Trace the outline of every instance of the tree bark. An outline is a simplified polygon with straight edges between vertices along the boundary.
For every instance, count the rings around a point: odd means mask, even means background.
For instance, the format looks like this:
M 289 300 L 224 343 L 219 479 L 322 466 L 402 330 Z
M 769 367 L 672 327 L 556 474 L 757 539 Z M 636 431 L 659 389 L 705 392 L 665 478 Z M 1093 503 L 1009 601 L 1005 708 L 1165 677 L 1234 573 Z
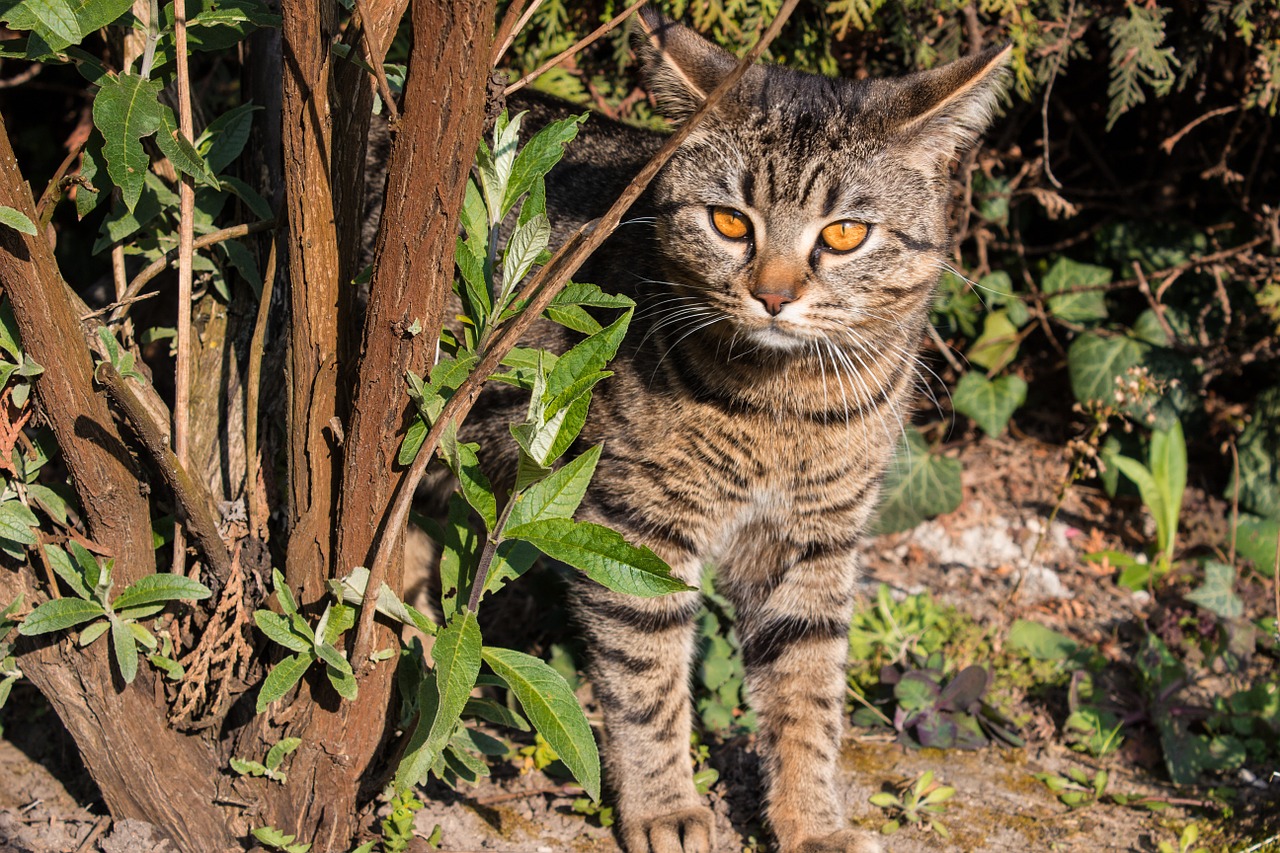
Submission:
M 487 54 L 495 8 L 493 0 L 453 5 L 421 0 L 413 6 L 414 48 L 410 59 L 403 117 L 392 153 L 382 230 L 379 236 L 353 414 L 345 445 L 342 502 L 337 564 L 343 571 L 366 562 L 372 556 L 373 536 L 386 513 L 402 471 L 394 463 L 409 407 L 403 379 L 405 369 L 426 370 L 452 280 L 456 223 L 476 142 L 482 131 L 487 68 L 474 59 Z M 290 771 L 290 786 L 314 793 L 303 802 L 280 803 L 293 814 L 279 813 L 278 826 L 288 826 L 321 849 L 339 849 L 353 835 L 359 801 L 386 780 L 371 775 L 386 731 L 394 664 L 384 661 L 361 677 L 359 700 L 339 703 L 320 678 L 302 690 L 314 699 Z M 380 628 L 374 648 L 394 646 L 396 637 L 386 628 Z M 427 332 L 417 337 L 404 332 L 416 317 Z M 352 661 L 359 672 L 364 661 Z
M 81 651 L 63 641 L 47 638 L 37 642 L 26 638 L 19 644 L 19 666 L 52 705 L 74 739 L 86 766 L 115 818 L 138 818 L 157 825 L 185 849 L 223 850 L 235 844 L 211 796 L 219 771 L 213 750 L 200 739 L 186 738 L 168 728 L 164 706 L 152 699 L 150 672 L 142 673 L 133 685 L 124 685 L 107 660 L 105 641 Z M 104 396 L 92 389 L 92 362 L 50 248 L 42 235 L 30 236 L 0 226 L 0 283 L 11 301 L 25 352 L 46 369 L 33 383 L 43 416 L 53 431 L 78 496 L 89 535 L 115 556 L 116 589 L 155 571 L 149 512 L 138 468 L 109 415 Z M 0 118 L 0 201 L 36 221 L 31 195 L 17 167 L 4 123 Z M 0 572 L 0 600 L 12 601 L 19 592 L 33 605 L 37 586 L 26 572 Z M 156 756 L 164 757 L 164 769 L 157 773 Z
M 288 226 L 290 301 L 290 414 L 288 426 L 289 514 L 290 528 L 285 577 L 307 607 L 325 596 L 324 581 L 331 573 L 334 494 L 339 451 L 333 425 L 338 414 L 338 314 L 341 267 L 330 169 L 333 159 L 330 77 L 335 59 L 329 49 L 337 27 L 336 5 L 328 0 L 316 4 L 297 0 L 285 0 L 281 3 L 284 60 L 282 133 Z

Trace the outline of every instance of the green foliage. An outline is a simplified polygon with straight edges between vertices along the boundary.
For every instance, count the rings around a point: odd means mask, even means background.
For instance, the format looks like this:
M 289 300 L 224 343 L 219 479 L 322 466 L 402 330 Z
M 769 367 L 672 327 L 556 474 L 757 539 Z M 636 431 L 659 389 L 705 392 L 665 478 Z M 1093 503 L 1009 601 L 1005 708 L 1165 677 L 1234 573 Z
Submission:
M 81 625 L 79 644 L 87 647 L 109 630 L 113 656 L 124 682 L 131 683 L 137 677 L 139 644 L 150 653 L 149 659 L 160 659 L 156 666 L 172 676 L 177 664 L 161 649 L 160 642 L 141 622 L 160 613 L 170 601 L 199 601 L 209 597 L 212 591 L 195 580 L 179 575 L 161 573 L 142 577 L 112 599 L 114 560 L 97 558 L 73 539 L 65 550 L 51 544 L 44 545 L 44 553 L 50 565 L 75 596 L 50 599 L 28 613 L 18 631 L 27 637 L 56 632 Z M 171 646 L 166 644 L 165 649 L 172 653 Z
M 907 428 L 896 455 L 885 477 L 878 517 L 874 525 L 874 533 L 891 533 L 912 528 L 928 517 L 953 511 L 961 503 L 961 462 L 947 458 L 930 448 L 923 436 L 914 428 Z
M 906 783 L 896 792 L 880 792 L 869 797 L 871 803 L 887 812 L 891 818 L 881 826 L 880 831 L 886 835 L 895 834 L 904 824 L 932 831 L 945 840 L 950 838 L 950 833 L 938 817 L 947 811 L 946 803 L 957 793 L 953 787 L 943 785 L 935 781 L 933 771 L 926 771 L 913 782 Z
M 976 371 L 963 375 L 953 393 L 953 403 L 956 411 L 972 418 L 988 436 L 997 437 L 1004 431 L 1013 414 L 1026 400 L 1027 386 L 1026 381 L 1015 375 L 1005 376 L 992 381 Z
M 33 235 L 37 234 L 36 225 L 24 214 L 10 206 L 0 205 L 0 224 L 26 234 Z
M 400 853 L 407 850 L 414 836 L 413 832 L 414 814 L 423 807 L 423 803 L 413 793 L 405 791 L 394 796 L 391 801 L 391 811 L 381 821 L 381 850 L 385 853 Z
M 19 623 L 11 617 L 21 608 L 23 597 L 20 595 L 0 612 L 0 709 L 2 709 L 10 694 L 13 684 L 23 675 L 13 654 L 13 644 L 10 640 L 10 635 Z
M 261 685 L 256 704 L 256 713 L 261 713 L 272 703 L 284 697 L 297 683 L 312 664 L 323 660 L 325 674 L 336 691 L 346 700 L 353 700 L 359 691 L 351 665 L 337 645 L 342 634 L 354 626 L 356 621 L 356 610 L 342 602 L 341 596 L 326 606 L 315 626 L 310 626 L 300 612 L 280 570 L 273 570 L 273 587 L 283 615 L 264 609 L 254 612 L 255 624 L 267 638 L 295 654 L 286 657 L 273 667 Z
M 282 851 L 282 853 L 308 853 L 313 845 L 309 843 L 295 842 L 296 835 L 284 833 L 274 827 L 267 826 L 253 829 L 251 833 L 258 842 L 268 849 Z
M 1176 544 L 1176 537 L 1187 475 L 1186 445 L 1181 424 L 1175 420 L 1171 430 L 1156 430 L 1151 434 L 1146 465 L 1132 458 L 1116 455 L 1111 460 L 1125 476 L 1136 484 L 1144 503 L 1155 519 L 1157 528 L 1156 558 L 1149 566 L 1137 566 L 1135 570 L 1127 570 L 1121 574 L 1118 582 L 1132 589 L 1141 589 L 1153 578 L 1157 579 L 1168 572 L 1172 565 Z
M 1210 848 L 1203 846 L 1196 846 L 1200 836 L 1199 826 L 1195 823 L 1189 823 L 1182 831 L 1177 841 L 1172 843 L 1166 840 L 1160 841 L 1158 845 L 1158 853 L 1209 853 Z
M 237 774 L 268 778 L 283 785 L 287 780 L 287 775 L 280 767 L 285 757 L 295 751 L 301 744 L 301 739 L 294 737 L 288 737 L 282 739 L 271 747 L 262 763 L 252 760 L 242 759 L 234 757 L 230 759 L 230 766 Z
M 746 703 L 745 674 L 739 642 L 733 628 L 736 618 L 732 604 L 715 589 L 713 572 L 709 569 L 704 571 L 700 585 L 705 607 L 699 618 L 697 656 L 694 669 L 694 706 L 704 730 L 723 736 L 756 731 L 756 716 Z

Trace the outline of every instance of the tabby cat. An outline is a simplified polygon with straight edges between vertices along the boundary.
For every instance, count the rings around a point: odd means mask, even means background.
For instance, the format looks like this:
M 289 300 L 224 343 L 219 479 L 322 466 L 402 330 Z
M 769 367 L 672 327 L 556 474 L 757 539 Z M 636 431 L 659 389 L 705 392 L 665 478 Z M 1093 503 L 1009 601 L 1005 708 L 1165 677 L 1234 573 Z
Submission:
M 916 355 L 948 244 L 949 164 L 983 132 L 1002 85 L 1007 48 L 998 48 L 899 80 L 840 81 L 776 67 L 754 66 L 680 149 L 621 228 L 578 277 L 633 296 L 641 306 L 608 380 L 598 387 L 579 449 L 603 443 L 603 455 L 578 518 L 611 526 L 663 557 L 686 583 L 697 584 L 704 564 L 716 565 L 718 588 L 735 604 L 750 696 L 757 715 L 769 821 L 783 853 L 879 850 L 868 835 L 846 828 L 834 784 L 844 714 L 846 638 L 856 579 L 855 547 L 869 518 L 909 400 Z M 629 853 L 704 853 L 713 849 L 713 819 L 691 781 L 689 672 L 700 596 L 694 591 L 652 599 L 627 598 L 584 579 L 574 594 L 577 619 L 588 637 L 593 686 L 605 717 L 604 763 L 619 811 L 621 838 Z M 548 180 L 550 210 L 561 229 L 599 216 L 661 141 L 661 137 L 595 119 Z M 687 117 L 737 62 L 731 55 L 646 9 L 638 39 L 648 89 L 668 118 Z M 492 410 L 525 405 L 498 390 L 487 394 L 490 423 L 506 424 Z M 532 129 L 552 117 L 553 108 L 537 101 L 525 125 Z

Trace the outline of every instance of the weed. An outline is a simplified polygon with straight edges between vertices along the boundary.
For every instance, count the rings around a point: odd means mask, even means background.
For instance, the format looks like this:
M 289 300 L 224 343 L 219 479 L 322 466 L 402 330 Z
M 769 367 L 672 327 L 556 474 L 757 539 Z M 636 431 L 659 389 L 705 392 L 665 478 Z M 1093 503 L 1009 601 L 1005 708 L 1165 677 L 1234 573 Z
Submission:
M 296 835 L 287 834 L 272 826 L 267 826 L 254 829 L 250 832 L 258 842 L 268 849 L 282 851 L 282 853 L 307 853 L 312 847 L 311 843 L 295 842 Z
M 1190 822 L 1183 830 L 1176 843 L 1165 840 L 1160 842 L 1158 846 L 1159 853 L 1209 853 L 1209 848 L 1201 846 L 1197 847 L 1196 844 L 1199 839 L 1200 832 L 1199 825 Z
M 284 758 L 298 748 L 302 740 L 293 736 L 282 739 L 272 746 L 266 756 L 263 763 L 233 757 L 230 761 L 231 768 L 238 774 L 260 777 L 264 777 L 283 784 L 288 780 L 285 772 L 279 769 Z
M 870 802 L 888 813 L 891 819 L 882 825 L 880 831 L 886 835 L 894 834 L 905 824 L 930 829 L 946 840 L 950 837 L 950 833 L 937 817 L 946 811 L 946 801 L 951 799 L 956 793 L 954 788 L 935 782 L 932 771 L 926 771 L 916 780 L 901 787 L 897 793 L 883 792 L 872 795 Z
M 412 791 L 404 791 L 393 796 L 391 803 L 391 812 L 381 820 L 381 848 L 384 853 L 401 853 L 407 849 L 413 837 L 414 814 L 422 808 L 423 804 Z
M 599 802 L 586 797 L 575 798 L 572 804 L 572 811 L 588 817 L 598 826 L 606 828 L 614 825 L 614 809 L 610 806 L 602 806 Z

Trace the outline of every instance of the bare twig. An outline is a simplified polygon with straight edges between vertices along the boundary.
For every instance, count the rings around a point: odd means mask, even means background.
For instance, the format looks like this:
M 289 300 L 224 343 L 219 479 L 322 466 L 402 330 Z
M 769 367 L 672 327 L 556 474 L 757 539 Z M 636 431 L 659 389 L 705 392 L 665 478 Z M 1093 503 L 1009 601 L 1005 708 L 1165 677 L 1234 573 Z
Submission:
M 584 237 L 586 226 L 574 235 L 521 291 L 518 299 L 527 301 L 523 310 L 503 327 L 468 378 L 444 406 L 418 452 L 409 473 L 400 481 L 391 511 L 378 534 L 378 546 L 367 581 L 351 660 L 355 666 L 367 671 L 373 638 L 374 602 L 393 559 L 392 552 L 407 521 L 413 495 L 448 423 L 460 421 L 473 404 L 483 383 L 588 257 L 603 243 L 660 170 L 699 124 L 709 115 L 771 43 L 800 0 L 787 0 L 758 42 L 708 96 L 696 112 L 670 136 L 599 221 L 589 235 Z
M 110 315 L 109 322 L 114 323 L 119 321 L 126 313 L 124 309 L 151 280 L 168 268 L 178 250 L 174 248 L 167 251 L 136 275 L 129 283 L 123 295 L 118 297 L 119 307 Z M 275 227 L 276 219 L 271 219 L 228 227 L 211 233 L 194 240 L 192 246 L 193 250 L 203 249 L 221 242 L 268 230 Z
M 1239 104 L 1215 109 L 1208 112 L 1192 121 L 1160 144 L 1160 148 L 1167 154 L 1171 153 L 1173 149 L 1184 136 L 1200 124 L 1210 119 L 1231 113 L 1239 109 Z
M 637 0 L 612 19 L 561 53 L 544 63 L 533 71 L 506 87 L 504 91 L 504 96 L 509 96 L 520 89 L 539 76 L 581 50 L 612 30 L 649 0 Z
M 952 352 L 950 347 L 945 340 L 943 340 L 936 328 L 932 323 L 927 323 L 928 333 L 938 350 L 958 374 L 963 374 L 965 370 L 963 366 Z
M 191 357 L 191 314 L 194 243 L 194 178 L 184 173 L 180 177 L 180 208 L 176 337 L 175 392 L 173 412 L 173 448 L 179 465 L 185 467 L 188 461 Z M 188 63 L 185 0 L 174 0 L 174 27 L 177 91 L 179 114 L 179 135 L 190 144 L 194 138 Z M 185 537 L 181 527 L 175 526 L 173 545 L 173 574 L 185 574 Z
M 250 343 L 246 395 L 246 481 L 247 513 L 251 535 L 260 536 L 267 525 L 257 501 L 258 455 L 258 417 L 261 371 L 265 335 L 277 265 L 277 238 L 273 235 L 270 246 L 257 315 Z
M 213 510 L 213 498 L 203 486 L 193 478 L 171 448 L 163 435 L 126 381 L 109 362 L 103 361 L 95 369 L 95 378 L 107 391 L 156 465 L 173 494 L 184 523 L 190 531 L 206 562 L 221 583 L 225 583 L 231 568 L 230 555 L 218 532 Z
M 391 91 L 385 74 L 384 63 L 385 53 L 380 35 L 374 31 L 374 22 L 368 13 L 365 0 L 355 0 L 356 17 L 363 34 L 362 41 L 365 47 L 367 61 L 375 77 L 380 94 L 388 113 L 388 121 L 393 127 L 399 123 L 399 111 Z
M 1132 265 L 1138 284 L 1139 290 L 1147 300 L 1161 327 L 1164 332 L 1171 347 L 1177 345 L 1178 339 L 1165 314 L 1164 306 L 1153 293 L 1142 270 L 1140 262 L 1134 261 Z
M 495 47 L 490 58 L 490 66 L 495 68 L 516 37 L 544 0 L 536 0 L 524 11 L 527 0 L 513 0 L 504 17 L 495 36 L 494 43 Z
M 1066 56 L 1070 52 L 1071 26 L 1075 10 L 1075 0 L 1070 0 L 1064 28 L 1063 38 L 1059 43 L 1053 66 L 1047 82 L 1042 105 L 1042 135 L 1044 155 L 1044 167 L 1045 175 L 1056 188 L 1060 189 L 1064 186 L 1053 173 L 1051 166 L 1049 122 L 1049 104 L 1054 83 Z
M 111 263 L 114 294 L 117 301 L 112 305 L 118 305 L 122 295 L 127 287 L 127 274 L 123 243 L 118 243 L 111 248 Z
M 86 853 L 92 849 L 96 841 L 105 831 L 112 821 L 110 815 L 104 815 L 97 818 L 95 822 L 86 836 L 76 848 L 75 853 Z
M 57 203 L 65 192 L 64 178 L 83 150 L 84 143 L 72 147 L 46 186 L 36 206 L 38 222 L 43 229 L 50 221 Z

